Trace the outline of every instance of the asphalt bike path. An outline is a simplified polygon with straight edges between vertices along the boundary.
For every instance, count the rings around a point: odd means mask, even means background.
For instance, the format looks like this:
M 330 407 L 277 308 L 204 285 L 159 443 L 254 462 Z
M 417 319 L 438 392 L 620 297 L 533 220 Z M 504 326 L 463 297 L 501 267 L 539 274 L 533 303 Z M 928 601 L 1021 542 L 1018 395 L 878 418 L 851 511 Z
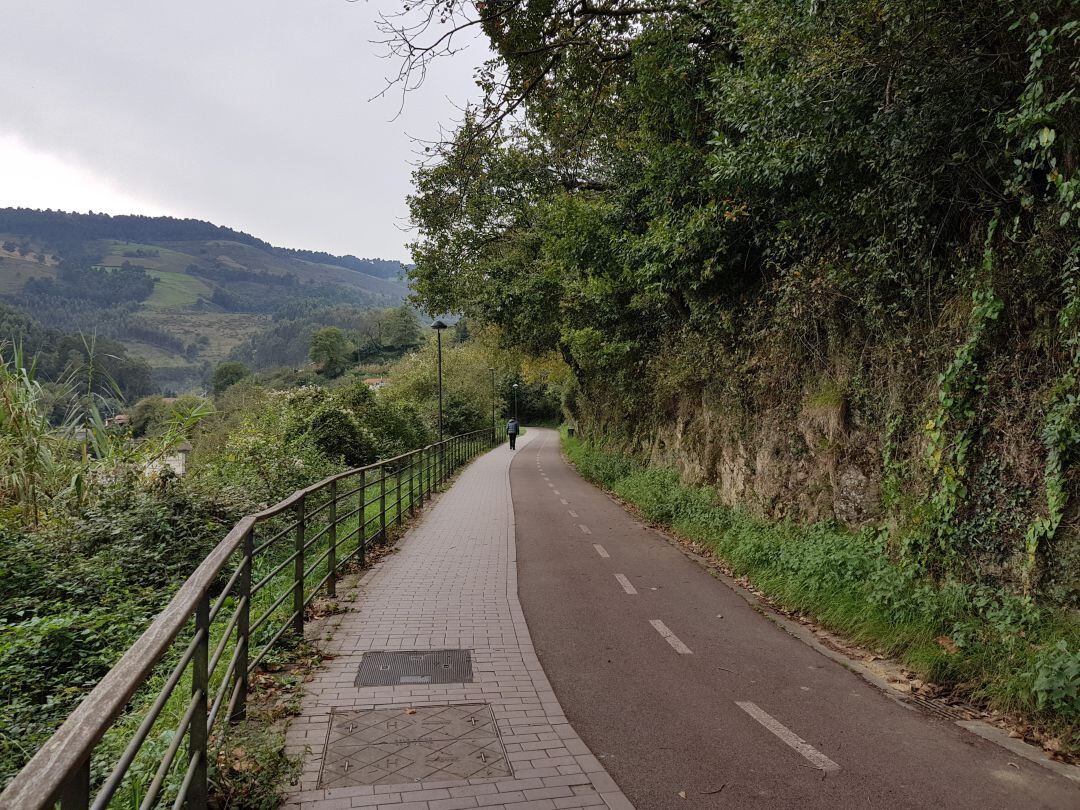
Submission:
M 943 720 L 898 704 L 850 671 L 780 629 L 658 533 L 642 525 L 611 498 L 582 479 L 561 457 L 558 433 L 534 428 L 509 467 L 515 519 L 519 597 L 538 657 L 569 722 L 638 809 L 753 807 L 780 808 L 1080 808 L 1080 785 Z

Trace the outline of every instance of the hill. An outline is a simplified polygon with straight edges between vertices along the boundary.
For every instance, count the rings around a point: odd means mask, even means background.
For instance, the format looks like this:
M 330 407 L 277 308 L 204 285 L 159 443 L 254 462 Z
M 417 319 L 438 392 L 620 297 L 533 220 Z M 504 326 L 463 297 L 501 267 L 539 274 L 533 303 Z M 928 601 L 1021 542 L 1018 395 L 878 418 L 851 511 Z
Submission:
M 149 362 L 158 387 L 178 391 L 201 384 L 208 368 L 257 335 L 285 308 L 301 304 L 309 308 L 347 305 L 363 309 L 398 305 L 407 293 L 399 262 L 276 247 L 249 234 L 199 220 L 138 216 L 117 216 L 8 208 L 0 210 L 0 300 L 50 327 L 69 332 L 95 333 L 121 342 L 132 356 Z

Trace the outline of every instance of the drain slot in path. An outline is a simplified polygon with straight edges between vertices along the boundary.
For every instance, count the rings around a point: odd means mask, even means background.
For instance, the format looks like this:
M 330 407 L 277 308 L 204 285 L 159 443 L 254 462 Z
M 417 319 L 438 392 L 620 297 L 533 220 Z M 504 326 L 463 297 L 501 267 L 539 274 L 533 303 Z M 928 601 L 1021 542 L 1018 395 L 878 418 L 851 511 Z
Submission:
M 377 784 L 398 784 L 467 779 L 508 777 L 512 775 L 489 704 L 462 704 L 447 706 L 405 707 L 370 710 L 333 710 L 319 781 L 320 789 Z
M 385 651 L 373 651 L 364 653 L 355 683 L 357 687 L 417 684 L 472 683 L 473 679 L 471 651 L 458 649 L 439 650 Z

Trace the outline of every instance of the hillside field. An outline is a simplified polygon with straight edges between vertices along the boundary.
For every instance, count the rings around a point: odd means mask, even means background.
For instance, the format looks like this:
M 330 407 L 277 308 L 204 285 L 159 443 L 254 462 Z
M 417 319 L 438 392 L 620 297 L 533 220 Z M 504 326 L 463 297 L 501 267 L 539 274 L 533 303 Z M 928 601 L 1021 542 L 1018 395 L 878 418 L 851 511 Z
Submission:
M 134 357 L 148 361 L 161 388 L 172 391 L 201 389 L 208 370 L 269 325 L 274 315 L 287 310 L 290 317 L 317 307 L 347 305 L 363 309 L 399 305 L 408 292 L 395 262 L 277 248 L 246 234 L 197 221 L 156 218 L 69 214 L 0 208 L 0 302 L 24 311 L 41 324 L 71 332 L 102 334 L 122 342 Z M 101 290 L 109 278 L 137 279 L 137 292 L 128 281 L 119 282 L 116 301 Z

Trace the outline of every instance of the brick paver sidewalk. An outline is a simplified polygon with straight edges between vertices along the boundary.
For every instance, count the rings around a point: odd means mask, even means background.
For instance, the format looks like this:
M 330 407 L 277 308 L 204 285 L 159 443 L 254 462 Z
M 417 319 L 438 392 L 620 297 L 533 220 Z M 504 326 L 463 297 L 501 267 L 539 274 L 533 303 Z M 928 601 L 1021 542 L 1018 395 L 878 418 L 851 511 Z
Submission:
M 505 444 L 472 462 L 402 541 L 399 552 L 387 557 L 362 578 L 355 610 L 335 618 L 334 627 L 320 646 L 333 656 L 306 687 L 301 715 L 291 723 L 286 739 L 290 753 L 306 753 L 301 781 L 285 806 L 293 810 L 329 810 L 353 807 L 393 808 L 397 810 L 449 810 L 478 807 L 541 810 L 587 806 L 633 808 L 568 723 L 535 654 L 518 599 L 513 515 L 508 472 L 512 454 Z M 490 703 L 514 775 L 509 777 L 319 789 L 320 768 L 332 711 L 459 704 Z M 368 650 L 472 649 L 474 683 L 359 687 L 354 685 L 362 654 Z

